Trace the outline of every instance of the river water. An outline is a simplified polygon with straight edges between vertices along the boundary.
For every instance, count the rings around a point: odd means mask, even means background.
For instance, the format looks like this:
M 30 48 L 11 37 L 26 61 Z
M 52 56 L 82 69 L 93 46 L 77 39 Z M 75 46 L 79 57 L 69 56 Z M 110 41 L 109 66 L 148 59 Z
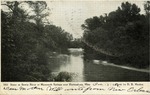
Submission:
M 83 50 L 79 48 L 71 48 L 67 50 L 69 50 L 70 54 L 58 54 L 60 55 L 50 57 L 49 66 L 49 67 L 51 70 L 52 74 L 57 75 L 61 72 L 67 72 L 71 74 L 72 76 L 72 81 L 75 82 L 88 82 L 86 81 L 92 82 L 97 81 L 101 82 L 108 81 L 149 81 L 150 79 L 150 74 L 149 70 L 138 69 L 129 67 L 116 65 L 111 63 L 107 63 L 107 61 L 99 60 L 88 60 L 84 61 L 83 58 Z

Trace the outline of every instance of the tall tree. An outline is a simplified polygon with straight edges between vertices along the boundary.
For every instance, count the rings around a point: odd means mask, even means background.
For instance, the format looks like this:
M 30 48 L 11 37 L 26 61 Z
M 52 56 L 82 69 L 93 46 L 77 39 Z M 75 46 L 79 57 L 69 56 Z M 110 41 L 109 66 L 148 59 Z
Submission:
M 146 16 L 142 14 L 140 14 L 140 8 L 134 4 L 128 3 L 130 2 L 126 2 L 121 4 L 121 7 L 118 7 L 118 9 L 109 13 L 108 15 L 97 17 L 90 18 L 84 21 L 86 23 L 81 26 L 84 31 L 84 35 L 83 38 L 86 45 L 85 50 L 86 51 L 88 51 L 89 47 L 93 48 L 93 51 L 88 52 L 90 53 L 94 51 L 98 51 L 103 54 L 109 56 L 122 57 L 127 58 L 127 57 L 132 59 L 134 55 L 135 56 L 138 56 L 137 61 L 139 61 L 139 63 L 142 60 L 144 64 L 144 62 L 143 60 L 147 60 L 148 45 L 149 33 L 148 26 L 149 28 L 149 17 L 147 16 L 149 8 L 149 4 L 148 2 L 145 4 Z M 140 61 L 138 59 L 140 59 L 140 58 L 142 59 Z M 134 60 L 136 60 L 134 58 L 132 61 Z M 146 64 L 148 63 L 147 61 Z

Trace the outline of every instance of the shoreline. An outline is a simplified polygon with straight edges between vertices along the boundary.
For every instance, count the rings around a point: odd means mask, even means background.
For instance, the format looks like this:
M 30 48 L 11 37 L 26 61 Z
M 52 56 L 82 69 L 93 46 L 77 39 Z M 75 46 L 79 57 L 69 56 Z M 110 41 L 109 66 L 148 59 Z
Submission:
M 150 70 L 148 69 L 142 69 L 134 67 L 124 65 L 120 65 L 112 63 L 108 63 L 107 61 L 93 60 L 93 61 L 97 61 L 97 62 L 93 62 L 94 64 L 98 64 L 99 66 L 99 64 L 103 65 L 107 66 L 106 65 L 120 68 L 129 70 L 142 72 L 149 73 L 150 75 Z M 98 62 L 98 61 L 99 61 L 100 62 Z

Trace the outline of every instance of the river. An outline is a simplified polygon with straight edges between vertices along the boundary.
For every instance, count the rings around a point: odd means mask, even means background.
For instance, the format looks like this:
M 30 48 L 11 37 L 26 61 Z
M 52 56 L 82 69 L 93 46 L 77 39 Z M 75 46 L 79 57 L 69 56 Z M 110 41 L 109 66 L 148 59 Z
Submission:
M 99 60 L 89 60 L 84 61 L 83 58 L 83 50 L 79 48 L 80 49 L 75 48 L 71 48 L 67 50 L 69 50 L 70 54 L 60 54 L 54 57 L 50 57 L 49 66 L 49 67 L 54 75 L 58 75 L 58 73 L 63 72 L 67 72 L 71 74 L 72 76 L 72 80 L 70 81 L 77 82 L 88 82 L 86 81 L 92 82 L 97 81 L 101 82 L 108 81 L 149 81 L 150 79 L 150 74 L 149 70 L 139 69 L 123 66 L 116 65 L 111 63 L 107 63 L 107 61 Z

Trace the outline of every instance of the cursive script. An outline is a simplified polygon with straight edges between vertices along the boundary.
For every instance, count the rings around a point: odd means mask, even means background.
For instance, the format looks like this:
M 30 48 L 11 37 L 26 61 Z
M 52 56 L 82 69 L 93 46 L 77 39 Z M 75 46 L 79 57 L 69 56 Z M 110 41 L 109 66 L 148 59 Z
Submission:
M 109 91 L 125 91 L 127 89 L 113 87 L 109 87 L 108 90 Z
M 143 92 L 150 93 L 150 90 L 146 90 L 142 87 L 139 88 L 131 87 L 126 91 L 129 92 Z
M 63 87 L 53 87 L 49 86 L 45 89 L 48 91 L 58 91 L 63 90 Z
M 30 90 L 34 91 L 38 91 L 36 90 L 41 91 L 49 91 L 47 92 L 53 91 L 57 92 L 62 91 L 67 92 L 65 93 L 70 92 L 80 91 L 82 93 L 87 93 L 95 91 L 106 92 L 104 91 L 115 92 L 125 92 L 140 93 L 150 93 L 150 90 L 146 89 L 144 87 L 140 86 L 140 87 L 135 86 L 137 87 L 132 86 L 134 87 L 130 86 L 129 88 L 125 87 L 126 88 L 119 86 L 113 86 L 109 87 L 97 86 L 98 87 L 94 86 L 75 86 L 69 87 L 71 86 L 66 87 L 60 86 L 50 86 L 42 87 L 38 86 L 40 87 L 36 86 L 30 87 L 25 86 L 15 87 L 17 88 L 13 87 L 9 87 L 7 86 L 2 88 L 4 89 L 2 90 L 13 91 L 26 91 L 24 90 L 28 91 Z
M 13 87 L 5 87 L 2 89 L 7 90 L 19 90 L 17 88 Z
M 88 86 L 90 87 L 82 87 L 70 88 L 65 89 L 65 91 L 82 91 L 82 93 L 84 93 L 88 91 L 104 91 L 105 89 L 104 88 L 94 87 Z

